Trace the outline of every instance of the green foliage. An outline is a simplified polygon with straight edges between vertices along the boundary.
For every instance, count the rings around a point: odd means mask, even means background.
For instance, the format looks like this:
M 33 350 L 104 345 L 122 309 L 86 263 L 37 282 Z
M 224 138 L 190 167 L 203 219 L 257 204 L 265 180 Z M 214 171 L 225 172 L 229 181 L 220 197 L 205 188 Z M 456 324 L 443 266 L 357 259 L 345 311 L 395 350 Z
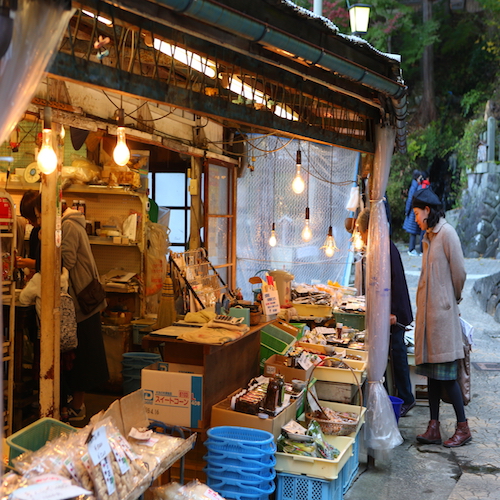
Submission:
M 488 93 L 484 91 L 479 89 L 474 88 L 464 94 L 461 100 L 461 104 L 463 111 L 463 116 L 466 117 L 472 114 L 477 114 L 480 110 L 480 109 L 484 108 L 484 104 L 488 98 Z
M 458 162 L 462 170 L 469 169 L 474 170 L 477 162 L 477 158 L 478 146 L 480 142 L 480 135 L 486 131 L 487 125 L 486 121 L 482 119 L 475 119 L 468 122 L 465 126 L 463 134 L 459 141 L 456 144 L 455 148 L 458 155 Z

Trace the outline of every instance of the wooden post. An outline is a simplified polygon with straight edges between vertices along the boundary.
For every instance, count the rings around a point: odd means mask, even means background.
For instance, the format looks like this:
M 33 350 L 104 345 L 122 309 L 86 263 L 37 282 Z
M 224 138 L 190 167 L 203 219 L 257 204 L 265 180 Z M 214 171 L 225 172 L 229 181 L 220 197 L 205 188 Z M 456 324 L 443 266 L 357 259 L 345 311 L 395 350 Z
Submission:
M 56 245 L 56 237 L 60 238 L 60 215 L 56 218 L 57 209 L 59 205 L 57 195 L 57 183 L 58 169 L 52 173 L 42 176 L 41 258 L 41 278 L 42 285 L 40 329 L 40 416 L 58 418 L 60 413 L 60 290 L 61 258 L 60 245 Z M 59 233 L 56 232 L 56 220 L 59 220 Z
M 189 250 L 194 250 L 201 247 L 200 232 L 203 223 L 202 198 L 201 191 L 203 188 L 201 181 L 203 168 L 203 158 L 192 157 L 191 162 L 191 184 L 197 187 L 191 190 L 190 230 L 189 245 Z

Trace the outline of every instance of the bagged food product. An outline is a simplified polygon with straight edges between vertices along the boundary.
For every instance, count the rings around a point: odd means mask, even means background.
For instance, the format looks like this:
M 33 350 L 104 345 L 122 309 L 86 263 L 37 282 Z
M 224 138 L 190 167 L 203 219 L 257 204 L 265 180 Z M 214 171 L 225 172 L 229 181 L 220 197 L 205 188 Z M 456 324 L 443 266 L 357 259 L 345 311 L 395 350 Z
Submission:
M 151 475 L 142 460 L 132 449 L 130 445 L 113 423 L 110 418 L 104 418 L 92 430 L 87 440 L 88 453 L 82 457 L 82 461 L 88 470 L 94 486 L 94 492 L 97 500 L 126 500 L 131 495 L 136 498 L 145 491 L 151 479 Z
M 153 488 L 149 490 L 153 497 L 153 500 L 223 500 L 225 499 L 208 486 L 195 479 L 187 484 L 183 486 L 175 482 L 170 483 L 166 485 Z

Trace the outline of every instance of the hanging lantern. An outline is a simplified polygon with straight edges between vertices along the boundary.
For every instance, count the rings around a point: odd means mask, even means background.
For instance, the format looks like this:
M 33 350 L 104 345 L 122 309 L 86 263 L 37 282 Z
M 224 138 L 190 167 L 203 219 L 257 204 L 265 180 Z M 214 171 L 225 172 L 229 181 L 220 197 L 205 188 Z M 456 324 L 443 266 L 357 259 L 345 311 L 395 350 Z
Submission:
M 328 257 L 333 257 L 334 253 L 338 250 L 334 237 L 333 238 L 332 226 L 330 226 L 328 232 L 324 245 L 321 248 L 325 250 L 325 255 Z
M 55 171 L 58 163 L 58 159 L 52 144 L 52 122 L 51 124 L 52 113 L 50 108 L 45 107 L 44 112 L 44 122 L 42 134 L 42 145 L 37 157 L 37 161 L 40 171 L 45 174 L 50 174 Z

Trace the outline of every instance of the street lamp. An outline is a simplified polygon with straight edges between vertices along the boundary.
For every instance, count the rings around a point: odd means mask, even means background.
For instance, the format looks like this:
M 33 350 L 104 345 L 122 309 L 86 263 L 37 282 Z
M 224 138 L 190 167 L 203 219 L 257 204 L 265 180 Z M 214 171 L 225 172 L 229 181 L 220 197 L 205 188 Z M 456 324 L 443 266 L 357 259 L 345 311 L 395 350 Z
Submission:
M 347 0 L 347 4 L 349 12 L 350 19 L 350 23 L 351 31 L 353 35 L 357 35 L 366 34 L 368 29 L 369 19 L 371 6 L 367 4 L 355 3 L 357 4 L 350 5 L 349 1 Z

